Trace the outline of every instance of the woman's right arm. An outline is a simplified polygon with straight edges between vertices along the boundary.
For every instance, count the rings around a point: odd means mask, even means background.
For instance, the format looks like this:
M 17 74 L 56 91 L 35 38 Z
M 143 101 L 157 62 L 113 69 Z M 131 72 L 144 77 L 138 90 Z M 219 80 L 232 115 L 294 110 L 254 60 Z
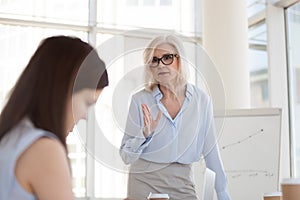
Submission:
M 135 98 L 132 98 L 131 103 L 129 109 L 126 125 L 124 134 L 119 152 L 125 164 L 130 164 L 137 160 L 140 156 L 143 151 L 148 145 L 152 138 L 150 134 L 150 136 L 146 138 L 143 132 L 143 128 L 144 124 L 143 119 L 143 113 L 141 109 L 141 105 L 138 105 L 134 99 Z

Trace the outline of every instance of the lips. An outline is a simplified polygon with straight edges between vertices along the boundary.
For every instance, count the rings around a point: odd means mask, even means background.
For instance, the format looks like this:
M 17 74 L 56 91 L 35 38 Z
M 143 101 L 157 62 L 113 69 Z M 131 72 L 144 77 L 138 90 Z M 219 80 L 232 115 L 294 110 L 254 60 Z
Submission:
M 158 75 L 165 75 L 169 74 L 169 72 L 159 72 Z

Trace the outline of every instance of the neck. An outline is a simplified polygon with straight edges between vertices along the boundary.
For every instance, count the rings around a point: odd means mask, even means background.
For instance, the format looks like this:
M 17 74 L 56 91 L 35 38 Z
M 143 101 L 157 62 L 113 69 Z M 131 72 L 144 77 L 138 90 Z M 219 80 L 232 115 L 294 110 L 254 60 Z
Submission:
M 166 85 L 159 85 L 159 87 L 161 91 L 162 92 L 164 97 L 168 99 L 176 99 L 182 97 L 186 96 L 185 95 L 186 88 L 185 84 L 184 86 Z

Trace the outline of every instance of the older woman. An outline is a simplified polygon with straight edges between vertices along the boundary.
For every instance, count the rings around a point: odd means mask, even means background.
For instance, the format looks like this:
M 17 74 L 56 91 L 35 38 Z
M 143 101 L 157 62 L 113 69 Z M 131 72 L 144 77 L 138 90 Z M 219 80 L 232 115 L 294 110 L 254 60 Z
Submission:
M 202 90 L 187 82 L 187 73 L 186 67 L 183 62 L 184 55 L 181 41 L 173 35 L 155 37 L 144 51 L 144 60 L 147 84 L 145 89 L 136 93 L 132 97 L 128 118 L 125 131 L 120 150 L 120 154 L 123 160 L 127 164 L 131 164 L 128 182 L 128 198 L 136 200 L 145 199 L 150 192 L 155 193 L 168 193 L 171 200 L 181 200 L 183 199 L 194 200 L 198 199 L 195 189 L 191 164 L 200 160 L 203 155 L 207 166 L 216 173 L 216 180 L 215 187 L 217 194 L 219 200 L 230 200 L 227 190 L 227 180 L 223 168 L 216 140 L 212 104 L 211 99 Z

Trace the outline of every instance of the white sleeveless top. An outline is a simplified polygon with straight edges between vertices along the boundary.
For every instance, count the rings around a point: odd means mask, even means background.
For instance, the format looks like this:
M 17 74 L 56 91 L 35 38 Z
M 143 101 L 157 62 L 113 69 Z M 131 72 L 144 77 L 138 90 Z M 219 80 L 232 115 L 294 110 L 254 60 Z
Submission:
M 30 120 L 24 118 L 16 127 L 11 130 L 9 134 L 5 135 L 4 138 L 0 142 L 0 200 L 14 200 L 18 199 L 27 200 L 36 200 L 37 197 L 29 193 L 23 189 L 16 178 L 15 173 L 15 166 L 18 159 L 23 152 L 31 145 L 37 140 L 42 137 L 46 137 L 58 139 L 55 135 L 51 133 L 44 130 L 38 129 L 34 127 Z

